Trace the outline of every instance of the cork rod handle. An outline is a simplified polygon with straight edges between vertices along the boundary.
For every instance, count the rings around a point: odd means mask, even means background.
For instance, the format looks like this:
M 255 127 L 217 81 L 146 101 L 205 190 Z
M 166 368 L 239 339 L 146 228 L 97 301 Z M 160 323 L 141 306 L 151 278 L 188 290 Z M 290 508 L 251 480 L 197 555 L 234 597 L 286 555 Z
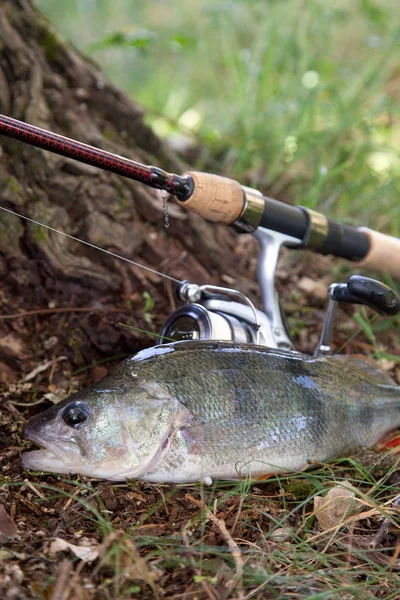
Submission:
M 184 208 L 196 213 L 208 220 L 221 223 L 229 224 L 238 219 L 244 207 L 245 201 L 243 189 L 237 181 L 224 177 L 206 173 L 198 172 L 188 172 L 184 174 L 192 177 L 194 184 L 194 191 L 188 200 L 184 201 Z
M 364 259 L 356 264 L 359 266 L 373 269 L 379 271 L 387 271 L 393 278 L 400 279 L 400 239 L 395 238 L 366 228 L 359 228 L 368 235 L 370 243 L 370 250 Z

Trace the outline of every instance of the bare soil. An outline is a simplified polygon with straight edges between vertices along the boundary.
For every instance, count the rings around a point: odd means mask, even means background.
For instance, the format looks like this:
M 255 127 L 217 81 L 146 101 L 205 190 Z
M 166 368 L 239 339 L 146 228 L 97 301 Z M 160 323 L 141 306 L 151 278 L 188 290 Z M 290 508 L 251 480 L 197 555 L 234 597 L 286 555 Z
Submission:
M 153 343 L 151 338 L 118 325 L 124 323 L 155 331 L 173 306 L 156 302 L 150 316 L 146 315 L 144 298 L 139 293 L 128 298 L 110 298 L 109 305 L 97 309 L 80 305 L 81 311 L 70 312 L 74 299 L 50 313 L 51 307 L 42 308 L 33 296 L 30 308 L 25 297 L 22 311 L 33 310 L 37 313 L 0 320 L 0 329 L 7 321 L 7 334 L 1 338 L 0 376 L 2 383 L 0 443 L 0 502 L 16 525 L 19 536 L 0 547 L 0 588 L 7 599 L 41 598 L 45 599 L 174 598 L 192 599 L 241 598 L 334 598 L 340 585 L 349 587 L 348 598 L 393 598 L 400 585 L 393 548 L 400 545 L 399 527 L 391 523 L 374 552 L 367 547 L 384 519 L 378 513 L 352 528 L 343 527 L 330 544 L 328 536 L 318 537 L 318 524 L 309 520 L 313 510 L 313 497 L 317 491 L 312 481 L 325 485 L 342 478 L 356 480 L 360 490 L 369 494 L 374 482 L 384 483 L 383 501 L 398 495 L 400 479 L 399 458 L 363 451 L 353 461 L 321 466 L 308 477 L 276 478 L 247 487 L 245 482 L 204 487 L 154 485 L 134 481 L 123 485 L 85 479 L 23 472 L 19 463 L 20 453 L 33 445 L 23 440 L 22 429 L 31 416 L 51 405 L 51 401 L 102 378 L 117 360 Z M 289 323 L 300 350 L 311 352 L 319 335 L 325 303 L 322 285 L 332 281 L 343 265 L 328 258 L 309 255 L 302 261 L 299 253 L 286 253 L 280 265 L 277 277 Z M 352 306 L 341 312 L 334 342 L 338 348 L 356 333 L 358 326 L 351 318 Z M 57 537 L 75 545 L 96 548 L 97 558 L 91 562 L 80 561 L 69 549 L 56 552 L 53 545 Z M 400 355 L 399 329 L 394 324 L 377 335 L 385 351 Z M 343 349 L 349 353 L 369 353 L 374 347 L 360 334 Z M 2 293 L 1 316 L 20 313 L 12 296 Z M 385 366 L 400 383 L 399 366 L 387 360 Z M 28 381 L 23 380 L 36 366 L 54 361 Z M 379 583 L 374 576 L 375 569 L 384 569 Z M 303 566 L 315 562 L 315 573 Z M 366 592 L 363 586 L 368 576 L 372 579 Z M 254 275 L 254 258 L 249 262 Z

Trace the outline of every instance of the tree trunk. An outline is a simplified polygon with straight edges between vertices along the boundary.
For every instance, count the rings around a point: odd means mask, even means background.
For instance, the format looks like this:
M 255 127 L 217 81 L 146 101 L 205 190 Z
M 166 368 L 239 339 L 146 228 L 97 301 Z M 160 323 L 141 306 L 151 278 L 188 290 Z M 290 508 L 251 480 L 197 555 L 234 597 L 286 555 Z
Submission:
M 3 380 L 11 370 L 28 369 L 40 358 L 42 345 L 56 344 L 53 353 L 66 354 L 76 364 L 83 364 L 97 356 L 131 352 L 151 341 L 117 325 L 121 321 L 141 324 L 145 310 L 142 294 L 146 290 L 155 301 L 153 328 L 167 316 L 173 305 L 171 285 L 159 277 L 1 211 L 0 218 L 0 310 L 2 316 L 32 310 L 53 309 L 59 312 L 0 320 L 0 360 L 3 365 Z M 201 282 L 218 282 L 224 274 L 225 282 L 240 279 L 245 292 L 255 286 L 254 275 L 248 279 L 249 265 L 241 249 L 253 241 L 241 240 L 226 228 L 213 226 L 171 204 L 169 210 L 170 229 L 165 230 L 163 206 L 153 190 L 129 180 L 5 138 L 0 138 L 0 203 L 21 213 L 176 277 Z M 0 112 L 144 163 L 157 165 L 168 171 L 183 172 L 185 165 L 144 123 L 142 109 L 106 81 L 97 66 L 82 56 L 58 35 L 30 0 L 0 0 Z M 82 312 L 62 312 L 65 307 L 80 307 Z

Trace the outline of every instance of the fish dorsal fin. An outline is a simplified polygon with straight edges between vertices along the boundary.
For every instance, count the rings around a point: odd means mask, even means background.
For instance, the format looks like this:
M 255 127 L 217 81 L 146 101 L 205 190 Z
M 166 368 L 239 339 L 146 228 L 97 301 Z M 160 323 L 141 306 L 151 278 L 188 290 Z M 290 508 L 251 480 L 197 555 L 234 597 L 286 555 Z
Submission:
M 369 376 L 369 378 L 378 384 L 396 386 L 396 384 L 392 377 L 382 370 L 378 362 L 371 358 L 360 354 L 356 354 L 352 355 L 346 355 L 336 356 L 335 359 L 340 362 L 344 362 L 347 364 L 351 363 Z

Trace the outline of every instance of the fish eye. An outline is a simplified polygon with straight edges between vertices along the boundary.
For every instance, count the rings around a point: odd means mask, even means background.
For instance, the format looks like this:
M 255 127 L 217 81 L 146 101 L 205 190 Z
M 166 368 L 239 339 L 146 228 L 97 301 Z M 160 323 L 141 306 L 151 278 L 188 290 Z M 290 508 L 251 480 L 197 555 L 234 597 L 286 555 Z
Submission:
M 73 402 L 65 408 L 62 414 L 62 418 L 65 423 L 69 426 L 73 428 L 77 428 L 87 421 L 89 414 L 89 410 L 87 405 L 81 402 Z

